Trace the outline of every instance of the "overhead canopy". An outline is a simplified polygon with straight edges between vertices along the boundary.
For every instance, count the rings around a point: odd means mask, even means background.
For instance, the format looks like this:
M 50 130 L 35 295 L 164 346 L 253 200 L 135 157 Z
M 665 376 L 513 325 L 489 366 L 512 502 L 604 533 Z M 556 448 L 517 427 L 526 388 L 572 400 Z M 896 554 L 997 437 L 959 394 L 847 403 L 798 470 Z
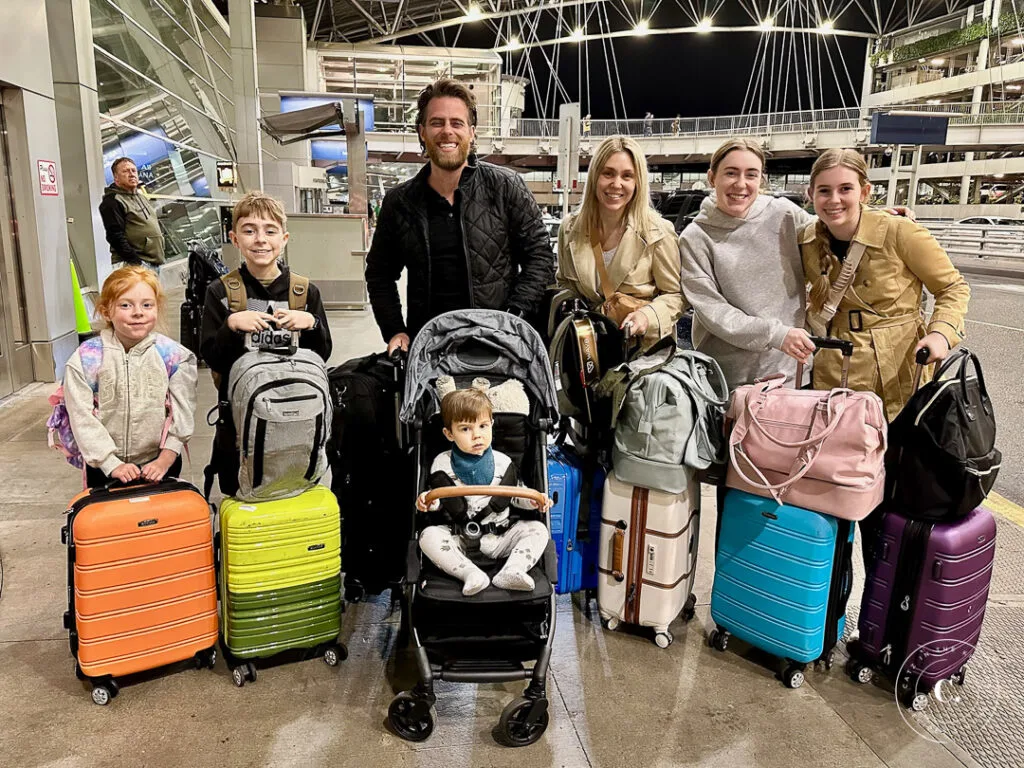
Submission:
M 342 105 L 339 101 L 308 108 L 262 117 L 260 123 L 264 130 L 280 144 L 287 144 L 309 139 L 345 135 Z M 327 126 L 332 126 L 332 130 L 319 130 Z

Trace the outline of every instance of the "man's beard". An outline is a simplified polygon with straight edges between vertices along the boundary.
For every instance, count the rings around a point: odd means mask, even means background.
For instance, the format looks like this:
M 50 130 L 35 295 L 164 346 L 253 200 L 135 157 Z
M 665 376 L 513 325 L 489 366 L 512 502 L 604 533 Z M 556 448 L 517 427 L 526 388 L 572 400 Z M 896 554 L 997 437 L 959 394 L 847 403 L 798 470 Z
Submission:
M 425 140 L 426 151 L 431 162 L 446 171 L 452 171 L 457 170 L 465 164 L 468 158 L 471 144 L 470 139 L 466 139 L 458 142 L 458 151 L 453 154 L 442 153 L 438 145 L 429 139 Z

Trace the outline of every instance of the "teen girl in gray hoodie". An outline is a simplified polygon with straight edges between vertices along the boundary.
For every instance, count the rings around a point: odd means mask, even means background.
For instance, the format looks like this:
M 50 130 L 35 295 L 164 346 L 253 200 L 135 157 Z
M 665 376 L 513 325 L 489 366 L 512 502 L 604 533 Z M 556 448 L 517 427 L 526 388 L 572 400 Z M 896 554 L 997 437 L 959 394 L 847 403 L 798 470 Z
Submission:
M 704 200 L 695 222 L 684 230 L 679 241 L 683 293 L 694 309 L 693 346 L 719 361 L 731 389 L 775 373 L 783 373 L 792 386 L 798 360 L 808 363 L 815 348 L 804 328 L 806 305 L 804 275 L 797 235 L 816 218 L 786 199 L 760 194 L 765 157 L 762 149 L 754 140 L 740 138 L 727 141 L 713 155 L 708 177 L 716 192 Z

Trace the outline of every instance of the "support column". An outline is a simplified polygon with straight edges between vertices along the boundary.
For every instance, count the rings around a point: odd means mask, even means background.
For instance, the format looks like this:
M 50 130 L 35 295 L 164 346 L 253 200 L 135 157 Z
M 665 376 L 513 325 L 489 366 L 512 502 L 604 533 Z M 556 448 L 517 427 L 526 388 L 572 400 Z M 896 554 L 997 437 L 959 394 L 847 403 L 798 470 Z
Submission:
M 355 99 L 345 99 L 343 103 L 347 152 L 347 175 L 349 191 L 349 213 L 367 215 L 367 179 L 366 142 L 363 113 Z
M 1001 0 L 986 0 L 983 7 L 981 21 L 987 22 L 993 27 L 997 26 L 1001 9 Z M 990 38 L 986 37 L 980 41 L 976 62 L 976 71 L 980 72 L 988 69 L 990 61 Z M 984 92 L 984 86 L 979 85 L 974 87 L 972 92 L 971 111 L 972 116 L 980 115 Z M 960 204 L 967 204 L 970 197 L 972 176 L 966 172 L 961 179 Z M 975 152 L 966 152 L 965 157 L 965 169 L 975 160 Z M 968 22 L 973 18 L 969 17 Z
M 52 71 L 68 234 L 82 286 L 99 287 L 111 269 L 110 251 L 98 209 L 105 184 L 91 18 L 89 0 L 46 0 L 47 27 Z
M 229 0 L 230 33 L 235 112 L 235 144 L 240 185 L 243 192 L 263 188 L 263 178 L 261 160 L 261 139 L 259 123 L 259 101 L 257 87 L 257 73 L 255 15 L 252 0 Z
M 914 151 L 909 181 L 908 198 L 906 203 L 907 207 L 913 208 L 916 203 L 918 183 L 919 183 L 919 171 L 921 162 L 923 147 L 918 145 Z
M 896 196 L 899 174 L 901 150 L 901 145 L 894 145 L 892 149 L 893 150 L 887 192 L 886 204 L 888 208 L 896 205 Z

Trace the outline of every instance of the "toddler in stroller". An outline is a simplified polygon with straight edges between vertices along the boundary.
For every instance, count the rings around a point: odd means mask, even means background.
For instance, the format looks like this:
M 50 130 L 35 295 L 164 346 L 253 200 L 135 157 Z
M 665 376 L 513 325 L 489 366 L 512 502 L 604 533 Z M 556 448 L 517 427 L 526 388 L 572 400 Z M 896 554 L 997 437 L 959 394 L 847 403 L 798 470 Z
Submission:
M 419 682 L 396 696 L 388 709 L 389 725 L 403 738 L 420 742 L 433 732 L 434 681 L 485 683 L 529 680 L 525 693 L 505 707 L 498 724 L 498 739 L 511 746 L 531 744 L 541 737 L 548 723 L 546 676 L 554 632 L 557 567 L 548 525 L 546 459 L 547 438 L 557 416 L 555 386 L 541 337 L 524 321 L 507 313 L 476 309 L 447 313 L 432 320 L 418 333 L 409 353 L 401 414 L 416 468 L 420 507 L 430 507 L 436 498 L 443 501 L 436 513 L 445 514 L 444 499 L 463 498 L 469 526 L 502 522 L 511 512 L 535 519 L 518 530 L 514 524 L 475 548 L 453 538 L 446 523 L 439 534 L 430 534 L 431 525 L 409 542 L 403 606 L 404 630 L 413 646 Z M 493 408 L 493 467 L 469 461 L 429 483 L 433 469 L 441 469 L 446 456 L 458 456 L 442 432 L 438 378 L 450 376 L 456 388 L 469 393 L 474 378 L 488 377 Z M 498 497 L 521 497 L 537 502 L 536 507 L 495 509 Z M 496 390 L 517 389 L 521 407 L 506 409 Z M 452 539 L 452 548 L 433 561 L 435 547 L 446 534 Z M 445 569 L 445 555 L 456 553 L 465 570 Z M 471 568 L 484 575 L 467 590 Z M 491 440 L 469 440 L 468 449 L 485 447 Z M 448 430 L 466 416 L 447 416 Z M 472 416 L 487 412 L 479 399 Z M 513 483 L 521 476 L 524 485 L 494 485 L 495 481 Z M 506 480 L 503 456 L 514 469 Z M 427 518 L 410 504 L 410 512 L 417 518 Z M 445 410 L 459 400 L 446 400 Z
M 540 502 L 502 496 L 452 496 L 436 499 L 428 507 L 426 491 L 417 498 L 417 510 L 428 513 L 431 524 L 422 530 L 419 537 L 420 548 L 430 561 L 444 572 L 463 582 L 463 595 L 470 596 L 479 593 L 493 582 L 464 552 L 478 547 L 482 554 L 491 559 L 509 558 L 493 579 L 494 587 L 531 592 L 536 584 L 528 573 L 540 558 L 550 537 L 544 523 L 536 519 L 512 519 L 509 507 L 550 509 L 550 499 Z M 472 388 L 447 392 L 440 403 L 444 436 L 453 444 L 450 450 L 438 454 L 431 467 L 427 485 L 432 489 L 447 487 L 497 485 L 508 487 L 520 487 L 517 468 L 507 455 L 492 448 L 493 407 L 488 395 L 480 389 Z

